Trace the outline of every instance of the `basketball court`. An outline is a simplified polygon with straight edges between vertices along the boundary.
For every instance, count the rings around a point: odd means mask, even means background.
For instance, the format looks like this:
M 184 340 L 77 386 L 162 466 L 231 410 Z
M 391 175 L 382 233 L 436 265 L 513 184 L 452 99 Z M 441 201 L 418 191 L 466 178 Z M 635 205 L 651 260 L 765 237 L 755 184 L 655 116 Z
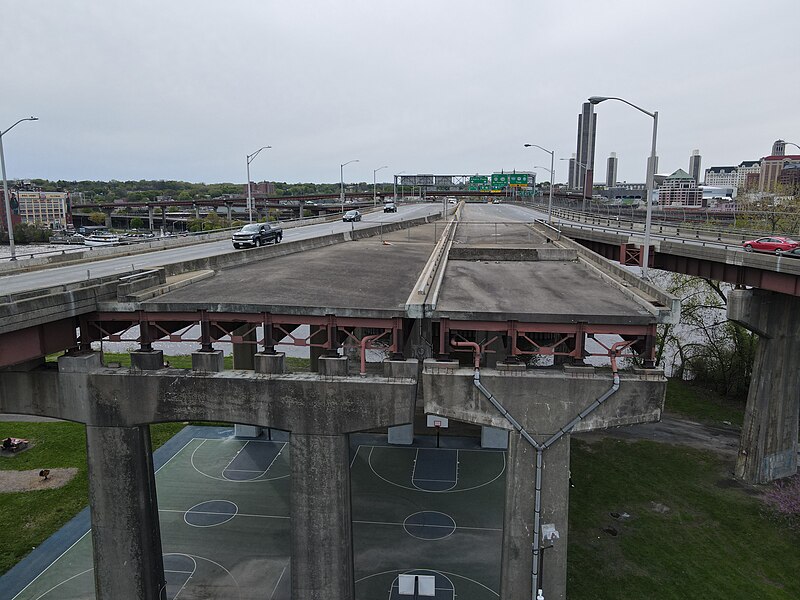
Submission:
M 434 438 L 419 438 L 419 447 L 386 446 L 385 436 L 353 435 L 351 439 L 351 480 L 356 596 L 360 600 L 410 597 L 399 594 L 399 576 L 409 574 L 433 577 L 436 599 L 480 600 L 498 598 L 505 470 L 505 452 L 481 450 L 474 439 L 444 437 L 439 449 Z M 272 431 L 272 439 L 234 439 L 232 428 L 186 427 L 155 454 L 156 476 L 168 599 L 249 599 L 290 600 L 289 434 Z M 94 598 L 89 514 L 86 510 L 0 579 L 0 598 L 11 600 L 66 600 Z

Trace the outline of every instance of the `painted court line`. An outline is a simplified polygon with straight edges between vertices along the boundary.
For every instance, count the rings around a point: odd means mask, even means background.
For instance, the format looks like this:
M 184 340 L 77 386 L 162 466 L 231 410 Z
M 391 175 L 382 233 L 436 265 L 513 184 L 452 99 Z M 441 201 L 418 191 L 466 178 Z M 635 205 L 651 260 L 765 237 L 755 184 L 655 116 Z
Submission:
M 286 567 L 284 567 L 272 591 L 270 598 L 270 600 L 273 600 L 275 594 L 278 587 L 286 570 Z
M 357 524 L 364 524 L 382 526 L 398 526 L 403 527 L 405 523 L 403 523 L 357 520 L 353 520 L 352 523 Z M 456 526 L 457 530 L 483 531 L 492 532 L 502 532 L 502 528 L 486 528 L 463 526 Z M 450 525 L 426 525 L 424 526 L 433 528 L 437 527 L 448 528 L 454 528 Z M 418 527 L 423 525 L 412 525 Z
M 266 515 L 243 513 L 237 513 L 235 516 L 272 519 L 290 519 L 290 516 Z M 159 508 L 159 512 L 185 514 L 188 510 L 168 509 Z M 190 511 L 194 514 L 217 515 L 224 514 L 219 512 L 199 511 Z

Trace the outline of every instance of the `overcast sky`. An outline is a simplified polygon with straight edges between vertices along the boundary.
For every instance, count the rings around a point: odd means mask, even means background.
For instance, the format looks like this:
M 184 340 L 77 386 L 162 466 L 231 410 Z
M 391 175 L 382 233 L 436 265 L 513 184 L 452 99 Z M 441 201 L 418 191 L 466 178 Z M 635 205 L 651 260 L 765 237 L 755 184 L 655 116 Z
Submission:
M 22 123 L 3 138 L 8 178 L 81 179 L 176 179 L 197 182 L 246 181 L 246 155 L 270 144 L 251 164 L 252 180 L 338 182 L 340 163 L 359 159 L 345 168 L 345 181 L 372 181 L 373 169 L 386 165 L 377 180 L 390 181 L 393 173 L 471 174 L 549 165 L 548 154 L 522 144 L 534 143 L 556 151 L 556 159 L 575 153 L 577 113 L 590 95 L 620 96 L 659 115 L 659 172 L 687 169 L 692 149 L 700 149 L 703 169 L 767 156 L 775 138 L 800 143 L 800 0 L 632 0 L 512 1 L 434 0 L 420 1 L 120 0 L 86 1 L 0 0 L 0 129 L 5 130 L 18 119 L 34 114 L 40 121 Z M 619 156 L 619 180 L 643 181 L 653 120 L 617 101 L 597 106 L 596 181 L 605 179 L 605 159 L 612 150 Z M 566 181 L 568 163 L 556 161 L 556 181 Z M 547 171 L 537 170 L 539 180 L 549 179 Z

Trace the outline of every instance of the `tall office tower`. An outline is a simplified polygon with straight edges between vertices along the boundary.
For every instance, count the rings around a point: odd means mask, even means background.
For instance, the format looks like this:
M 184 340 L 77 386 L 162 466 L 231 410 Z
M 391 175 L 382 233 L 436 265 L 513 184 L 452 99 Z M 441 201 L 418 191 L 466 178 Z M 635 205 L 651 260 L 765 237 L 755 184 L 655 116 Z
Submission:
M 569 165 L 568 176 L 568 189 L 573 190 L 577 188 L 575 179 L 576 175 L 575 168 L 576 170 L 576 154 L 573 152 L 568 164 Z
M 779 139 L 773 143 L 771 155 L 774 156 L 785 156 L 785 144 L 784 140 Z
M 615 152 L 612 152 L 607 160 L 606 187 L 611 188 L 615 186 L 617 181 L 618 164 L 618 160 Z
M 585 102 L 582 107 L 582 111 L 578 117 L 578 130 L 576 160 L 573 173 L 575 188 L 579 189 L 583 189 L 586 181 L 586 169 L 593 171 L 593 167 L 595 147 L 596 123 L 598 118 L 595 116 L 592 103 Z
M 701 157 L 698 149 L 694 149 L 690 157 L 689 166 L 689 174 L 694 180 L 696 184 L 700 184 L 701 168 Z

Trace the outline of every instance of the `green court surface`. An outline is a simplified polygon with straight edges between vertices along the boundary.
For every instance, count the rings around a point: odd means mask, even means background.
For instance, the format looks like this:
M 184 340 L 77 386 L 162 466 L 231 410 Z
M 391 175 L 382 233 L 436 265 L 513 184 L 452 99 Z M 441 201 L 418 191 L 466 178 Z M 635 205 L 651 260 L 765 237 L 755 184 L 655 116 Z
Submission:
M 382 436 L 353 436 L 351 480 L 356 589 L 357 600 L 398 598 L 398 574 L 407 573 L 435 576 L 437 599 L 480 600 L 498 598 L 506 453 L 473 448 L 387 447 Z M 181 432 L 176 450 L 158 469 L 156 476 L 168 599 L 195 600 L 212 598 L 290 600 L 289 437 L 277 441 L 233 439 L 230 428 L 192 427 Z M 30 574 L 29 581 L 15 582 L 15 594 L 1 597 L 17 600 L 64 600 L 94 598 L 89 521 L 62 536 L 56 547 L 65 548 L 46 557 L 44 570 Z

